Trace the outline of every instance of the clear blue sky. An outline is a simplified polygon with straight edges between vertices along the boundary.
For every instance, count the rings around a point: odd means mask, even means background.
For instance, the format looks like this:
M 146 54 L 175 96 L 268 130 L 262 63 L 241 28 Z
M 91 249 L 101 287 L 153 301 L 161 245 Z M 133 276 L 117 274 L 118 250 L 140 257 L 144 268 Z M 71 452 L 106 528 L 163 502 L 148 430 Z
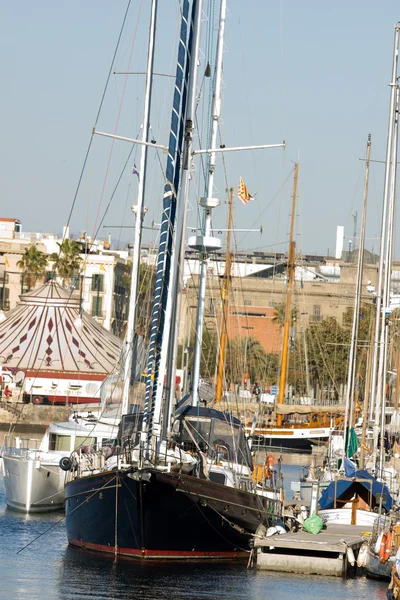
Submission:
M 344 224 L 346 236 L 353 233 L 353 212 L 357 210 L 360 222 L 364 164 L 358 160 L 364 155 L 367 135 L 372 133 L 372 158 L 384 159 L 386 142 L 394 25 L 400 18 L 400 5 L 393 0 L 339 0 L 333 3 L 310 0 L 230 0 L 225 44 L 222 140 L 226 145 L 238 145 L 287 142 L 286 153 L 279 150 L 228 156 L 226 162 L 226 181 L 221 161 L 217 165 L 216 193 L 224 201 L 226 185 L 236 185 L 241 174 L 251 193 L 257 192 L 257 200 L 246 207 L 236 204 L 237 227 L 263 226 L 264 234 L 236 235 L 240 248 L 284 249 L 287 237 L 292 185 L 290 178 L 280 192 L 281 182 L 288 178 L 294 162 L 300 156 L 300 176 L 297 241 L 302 251 L 325 253 L 334 250 L 336 225 Z M 127 2 L 120 0 L 93 0 L 61 2 L 24 0 L 0 4 L 0 44 L 2 91 L 0 98 L 1 130 L 0 216 L 21 218 L 24 230 L 60 232 L 69 212 Z M 100 209 L 99 205 L 111 142 L 97 137 L 72 220 L 72 231 L 93 231 L 98 211 L 101 216 L 129 148 L 126 144 L 116 144 Z M 133 0 L 127 24 L 114 70 L 127 71 L 136 25 L 137 29 L 130 70 L 144 70 L 147 51 L 147 29 L 149 0 Z M 173 73 L 175 69 L 175 44 L 179 12 L 179 0 L 160 0 L 155 71 Z M 129 76 L 117 132 L 135 137 L 141 125 L 143 77 Z M 156 80 L 151 123 L 158 142 L 166 142 L 170 111 L 171 81 Z M 109 225 L 134 224 L 128 207 L 134 202 L 136 182 L 127 169 L 105 222 Z M 384 166 L 374 165 L 371 170 L 368 237 L 379 236 Z M 97 128 L 113 132 L 125 83 L 124 76 L 114 75 Z M 148 223 L 159 218 L 162 178 L 157 155 L 149 157 L 150 181 L 146 202 L 149 206 Z M 227 216 L 224 203 L 215 213 L 215 225 L 222 227 Z M 208 101 L 206 96 L 198 108 L 200 120 Z M 377 250 L 379 242 L 369 240 L 367 246 Z M 195 209 L 190 214 L 191 225 L 196 223 Z M 193 201 L 201 183 L 196 182 L 193 191 Z M 101 230 L 116 237 L 118 230 Z M 122 239 L 129 240 L 129 230 L 123 231 Z M 206 34 L 202 48 L 206 54 Z

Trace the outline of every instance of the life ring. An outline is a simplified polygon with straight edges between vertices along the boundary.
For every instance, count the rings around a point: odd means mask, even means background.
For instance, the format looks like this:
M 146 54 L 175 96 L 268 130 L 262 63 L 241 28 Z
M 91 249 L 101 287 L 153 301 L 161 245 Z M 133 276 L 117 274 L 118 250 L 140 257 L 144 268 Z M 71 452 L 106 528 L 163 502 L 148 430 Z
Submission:
M 266 458 L 264 466 L 264 475 L 267 480 L 270 477 L 274 470 L 274 460 L 273 456 L 270 455 L 266 457 Z
M 392 546 L 392 534 L 391 530 L 388 530 L 387 532 L 383 534 L 381 541 L 379 553 L 380 562 L 383 563 L 387 562 L 391 554 Z
M 71 470 L 72 464 L 72 460 L 68 457 L 64 457 L 60 459 L 59 464 L 60 468 L 64 471 L 68 471 Z

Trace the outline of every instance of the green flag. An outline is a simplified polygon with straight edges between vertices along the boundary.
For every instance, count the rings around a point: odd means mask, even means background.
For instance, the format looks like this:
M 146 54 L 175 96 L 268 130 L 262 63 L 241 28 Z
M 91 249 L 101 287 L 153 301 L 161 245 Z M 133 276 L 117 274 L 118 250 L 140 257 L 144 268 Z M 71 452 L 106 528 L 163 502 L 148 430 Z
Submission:
M 358 439 L 354 429 L 351 426 L 350 431 L 347 427 L 346 434 L 346 442 L 345 440 L 346 455 L 348 458 L 352 458 L 352 457 L 356 452 L 358 448 Z

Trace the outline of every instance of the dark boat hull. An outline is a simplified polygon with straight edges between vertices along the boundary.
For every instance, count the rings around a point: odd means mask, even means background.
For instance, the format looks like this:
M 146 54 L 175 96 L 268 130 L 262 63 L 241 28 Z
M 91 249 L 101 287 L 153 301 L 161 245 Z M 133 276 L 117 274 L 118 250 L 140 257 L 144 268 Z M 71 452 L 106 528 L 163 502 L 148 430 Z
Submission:
M 275 437 L 256 435 L 254 435 L 253 447 L 269 449 L 276 451 L 289 450 L 305 453 L 311 453 L 314 446 L 326 445 L 327 439 L 322 437 L 320 438 L 295 438 Z
M 71 545 L 109 553 L 139 558 L 212 559 L 240 558 L 248 556 L 250 540 L 260 523 L 269 524 L 276 502 L 245 491 L 239 490 L 206 480 L 181 474 L 165 473 L 150 469 L 143 471 L 112 471 L 73 480 L 66 485 L 66 519 L 68 540 Z

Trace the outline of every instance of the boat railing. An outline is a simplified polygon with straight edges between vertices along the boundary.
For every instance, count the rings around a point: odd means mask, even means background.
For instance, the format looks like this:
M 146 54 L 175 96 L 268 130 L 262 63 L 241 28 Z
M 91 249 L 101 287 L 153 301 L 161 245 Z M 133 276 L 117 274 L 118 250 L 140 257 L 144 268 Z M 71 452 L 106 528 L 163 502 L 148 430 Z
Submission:
M 39 446 L 41 440 L 28 440 L 28 444 L 24 444 L 18 447 L 11 445 L 12 446 L 5 445 L 2 449 L 2 454 L 5 455 L 18 457 L 23 458 L 28 458 L 32 460 L 38 460 L 42 453 L 38 446 Z M 36 446 L 31 445 L 36 442 L 38 442 Z

